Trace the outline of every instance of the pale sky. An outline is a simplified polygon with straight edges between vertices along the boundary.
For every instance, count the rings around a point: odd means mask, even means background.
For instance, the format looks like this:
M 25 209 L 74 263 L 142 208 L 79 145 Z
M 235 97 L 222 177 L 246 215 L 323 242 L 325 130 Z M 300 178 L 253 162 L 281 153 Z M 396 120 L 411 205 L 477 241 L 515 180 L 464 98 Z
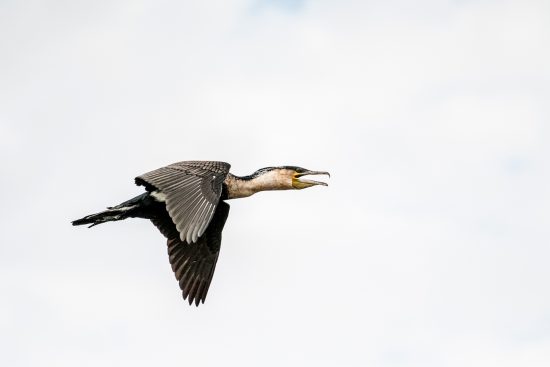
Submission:
M 321 1 L 5 1 L 0 2 L 0 149 L 2 205 L 0 221 L 0 366 L 201 366 L 546 367 L 550 365 L 550 2 L 542 0 L 478 1 Z M 71 227 L 70 221 L 131 198 L 142 191 L 132 183 L 135 176 L 173 162 L 197 159 L 231 162 L 234 174 L 245 175 L 265 166 L 292 165 L 331 172 L 330 185 L 296 192 L 270 192 L 230 202 L 231 210 L 225 229 L 220 257 L 206 303 L 197 308 L 184 302 L 168 261 L 165 240 L 149 222 L 136 219 L 89 228 Z

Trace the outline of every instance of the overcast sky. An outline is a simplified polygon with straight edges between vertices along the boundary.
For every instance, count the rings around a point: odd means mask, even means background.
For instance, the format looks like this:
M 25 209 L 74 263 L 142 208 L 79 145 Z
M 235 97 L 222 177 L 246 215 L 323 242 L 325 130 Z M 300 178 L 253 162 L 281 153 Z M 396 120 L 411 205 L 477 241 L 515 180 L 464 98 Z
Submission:
M 200 366 L 543 367 L 550 366 L 550 2 L 543 0 L 302 1 L 230 0 L 206 1 L 2 1 L 0 5 L 0 146 L 2 207 L 0 215 L 0 360 L 1 366 Z M 269 165 L 294 165 L 331 172 L 330 185 L 296 192 L 271 192 L 232 202 L 219 260 L 206 303 L 197 308 L 184 302 L 168 262 L 165 240 L 150 223 L 138 219 L 87 228 L 70 226 L 70 221 L 140 194 L 133 177 L 172 162 L 194 159 L 228 161 L 234 174 L 244 175 Z

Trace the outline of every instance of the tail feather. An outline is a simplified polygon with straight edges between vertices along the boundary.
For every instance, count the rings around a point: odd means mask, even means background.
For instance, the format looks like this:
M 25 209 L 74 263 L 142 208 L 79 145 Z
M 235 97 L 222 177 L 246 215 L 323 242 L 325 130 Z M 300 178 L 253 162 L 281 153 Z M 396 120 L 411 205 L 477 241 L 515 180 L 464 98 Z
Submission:
M 112 221 L 116 221 L 120 220 L 125 219 L 129 216 L 128 212 L 137 206 L 131 206 L 118 209 L 114 208 L 111 208 L 105 211 L 83 217 L 83 218 L 72 221 L 72 225 L 76 226 L 90 224 L 89 228 L 105 222 Z
M 91 227 L 105 222 L 122 220 L 130 217 L 139 216 L 140 208 L 143 204 L 145 199 L 149 196 L 147 192 L 134 198 L 113 207 L 108 207 L 107 210 L 94 214 L 89 215 L 79 219 L 72 221 L 72 225 L 76 226 L 89 224 Z

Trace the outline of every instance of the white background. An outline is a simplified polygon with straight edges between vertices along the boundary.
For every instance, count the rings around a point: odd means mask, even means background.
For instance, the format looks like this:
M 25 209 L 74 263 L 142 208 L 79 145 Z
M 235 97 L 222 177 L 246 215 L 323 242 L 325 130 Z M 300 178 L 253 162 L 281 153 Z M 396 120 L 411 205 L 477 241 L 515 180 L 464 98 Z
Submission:
M 550 4 L 546 1 L 398 1 L 14 1 L 0 1 L 0 294 L 0 365 L 5 366 L 434 366 L 550 366 L 550 167 Z M 232 201 L 218 265 L 206 303 L 197 308 L 184 302 L 168 263 L 164 239 L 151 224 L 139 219 L 107 224 L 90 229 L 70 226 L 70 221 L 138 195 L 142 190 L 132 184 L 135 176 L 172 162 L 195 159 L 230 161 L 233 174 L 244 175 L 269 165 L 296 165 L 333 173 L 328 186 L 293 192 L 266 192 L 247 199 Z

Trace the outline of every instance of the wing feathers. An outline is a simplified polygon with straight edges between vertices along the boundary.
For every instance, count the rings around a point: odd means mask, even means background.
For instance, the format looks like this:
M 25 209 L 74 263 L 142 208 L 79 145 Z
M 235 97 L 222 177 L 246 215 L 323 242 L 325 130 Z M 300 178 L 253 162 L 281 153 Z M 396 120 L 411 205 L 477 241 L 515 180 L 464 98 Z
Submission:
M 168 240 L 167 245 L 170 264 L 182 292 L 183 298 L 188 300 L 189 304 L 194 304 L 204 303 L 207 294 L 213 277 L 221 243 L 221 234 L 229 212 L 229 205 L 220 200 L 222 185 L 230 167 L 227 163 L 219 162 L 199 162 L 191 161 L 178 163 L 147 173 L 136 178 L 136 184 L 145 186 L 148 191 L 158 190 L 167 196 L 164 205 L 157 203 L 163 207 L 150 218 Z

